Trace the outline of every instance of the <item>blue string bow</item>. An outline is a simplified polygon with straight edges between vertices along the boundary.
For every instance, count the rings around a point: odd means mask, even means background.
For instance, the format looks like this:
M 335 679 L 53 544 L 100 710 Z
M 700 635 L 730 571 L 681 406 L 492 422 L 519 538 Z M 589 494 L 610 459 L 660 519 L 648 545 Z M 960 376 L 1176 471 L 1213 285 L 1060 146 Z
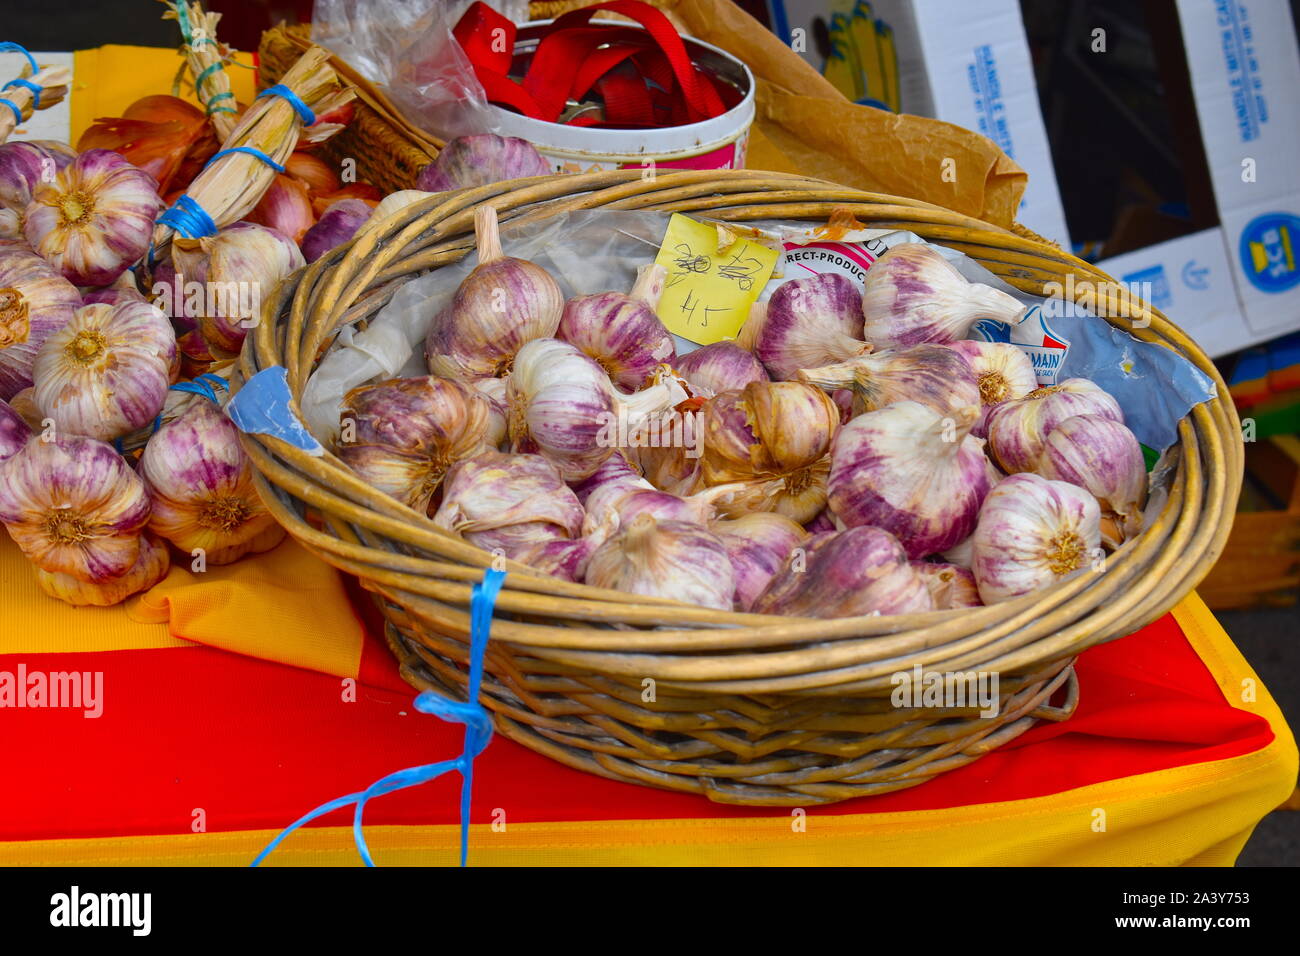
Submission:
M 414 707 L 420 712 L 437 716 L 444 720 L 465 725 L 463 750 L 459 758 L 405 769 L 383 777 L 362 791 L 332 800 L 312 810 L 283 830 L 251 863 L 255 868 L 291 833 L 312 820 L 349 805 L 355 805 L 352 835 L 365 866 L 375 866 L 363 834 L 362 821 L 365 804 L 372 798 L 427 782 L 455 769 L 462 777 L 460 808 L 461 838 L 460 866 L 467 865 L 474 760 L 488 745 L 493 732 L 490 716 L 478 701 L 485 652 L 490 635 L 494 606 L 507 572 L 488 568 L 482 581 L 474 586 L 471 601 L 470 667 L 466 702 L 456 701 L 427 690 L 415 697 Z

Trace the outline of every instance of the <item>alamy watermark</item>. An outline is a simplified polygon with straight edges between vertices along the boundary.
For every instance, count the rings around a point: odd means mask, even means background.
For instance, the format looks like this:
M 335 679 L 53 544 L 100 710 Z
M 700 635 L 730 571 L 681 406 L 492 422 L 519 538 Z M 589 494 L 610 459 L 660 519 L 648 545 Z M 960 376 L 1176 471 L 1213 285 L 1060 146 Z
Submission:
M 171 281 L 156 281 L 151 290 L 155 305 L 170 318 L 187 318 L 196 319 L 206 317 L 241 318 L 240 327 L 249 328 L 256 326 L 261 310 L 260 283 L 243 281 L 211 282 L 186 281 L 179 271 Z
M 599 416 L 600 430 L 595 441 L 599 447 L 625 448 L 683 448 L 687 458 L 699 458 L 703 450 L 703 416 L 701 412 L 669 410 L 645 416 L 630 417 L 625 407 L 620 406 L 615 413 L 604 412 Z
M 21 662 L 15 671 L 0 671 L 0 708 L 29 709 L 81 709 L 85 718 L 96 719 L 103 714 L 103 671 L 61 671 L 49 672 L 29 669 Z
M 894 687 L 890 699 L 895 708 L 961 708 L 978 706 L 980 716 L 984 718 L 997 717 L 1000 711 L 999 676 L 997 672 L 973 671 L 952 672 L 924 671 L 918 663 L 911 670 L 893 673 L 890 680 Z
M 1141 306 L 1143 302 L 1153 302 L 1155 293 L 1153 283 L 1145 281 L 1124 282 L 1108 281 L 1076 280 L 1073 273 L 1067 273 L 1063 283 L 1055 280 L 1044 283 L 1042 294 L 1044 301 L 1041 308 L 1045 318 L 1094 316 L 1130 318 L 1135 329 L 1150 326 L 1151 314 Z

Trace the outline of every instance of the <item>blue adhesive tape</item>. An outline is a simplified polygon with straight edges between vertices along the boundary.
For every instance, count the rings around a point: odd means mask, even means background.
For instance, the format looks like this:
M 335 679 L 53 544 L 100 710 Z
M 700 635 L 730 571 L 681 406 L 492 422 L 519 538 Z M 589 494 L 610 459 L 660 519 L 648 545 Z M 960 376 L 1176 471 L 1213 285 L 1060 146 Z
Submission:
M 287 382 L 287 374 L 284 366 L 272 366 L 256 374 L 243 385 L 226 406 L 226 413 L 242 432 L 269 435 L 316 456 L 324 455 L 324 449 L 305 427 L 292 408 L 292 398 Z

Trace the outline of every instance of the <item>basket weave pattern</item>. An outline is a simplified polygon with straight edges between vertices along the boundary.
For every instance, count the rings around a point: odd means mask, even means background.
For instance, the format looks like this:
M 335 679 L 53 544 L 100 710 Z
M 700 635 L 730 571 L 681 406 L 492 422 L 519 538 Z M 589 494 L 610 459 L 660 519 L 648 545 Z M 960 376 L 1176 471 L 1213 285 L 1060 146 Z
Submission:
M 1131 633 L 1162 615 L 1201 580 L 1224 546 L 1241 480 L 1243 447 L 1234 408 L 1220 397 L 1195 408 L 1180 425 L 1175 474 L 1158 518 L 1138 538 L 1107 559 L 1103 569 L 1003 604 L 955 613 L 812 620 L 718 611 L 564 582 L 512 563 L 498 603 L 481 698 L 502 734 L 572 766 L 602 775 L 743 804 L 811 805 L 911 786 L 973 760 L 1044 719 L 1068 718 L 1078 698 L 1071 662 L 1089 646 Z M 240 357 L 242 377 L 283 364 L 295 402 L 338 328 L 372 316 L 407 278 L 458 260 L 473 248 L 473 207 L 490 201 L 504 223 L 527 224 L 573 209 L 599 207 L 687 212 L 738 222 L 762 219 L 824 221 L 839 207 L 869 226 L 906 229 L 970 255 L 1018 289 L 1041 294 L 1045 281 L 1108 282 L 1109 277 L 1053 246 L 917 201 L 868 193 L 811 179 L 756 171 L 667 172 L 645 180 L 637 170 L 540 177 L 429 197 L 399 212 L 349 245 L 335 250 L 280 284 Z M 470 592 L 492 557 L 366 485 L 330 453 L 316 458 L 267 436 L 244 438 L 269 507 L 297 540 L 375 593 L 389 626 L 389 640 L 408 682 L 463 697 L 467 666 Z M 891 705 L 892 675 L 918 666 L 929 672 L 998 672 L 1003 707 L 996 718 L 979 717 L 976 709 L 899 709 Z M 1132 316 L 1105 321 L 1183 354 L 1228 394 L 1212 363 L 1176 326 L 1113 286 L 1097 309 Z

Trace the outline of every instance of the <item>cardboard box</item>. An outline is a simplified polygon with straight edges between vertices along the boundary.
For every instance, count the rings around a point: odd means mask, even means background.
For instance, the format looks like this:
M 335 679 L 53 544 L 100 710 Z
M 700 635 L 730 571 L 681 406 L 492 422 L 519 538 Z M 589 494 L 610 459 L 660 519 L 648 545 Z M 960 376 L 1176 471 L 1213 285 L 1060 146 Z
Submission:
M 1300 53 L 1289 5 L 1275 0 L 1177 0 L 1195 102 L 1215 197 L 1248 333 L 1238 347 L 1300 329 L 1300 122 Z
M 1068 248 L 1069 236 L 1036 89 L 1036 83 L 1017 0 L 966 0 L 960 4 L 917 0 L 768 0 L 772 29 L 854 101 L 951 122 L 990 137 L 1029 174 L 1028 187 L 1017 218 L 1028 227 Z

